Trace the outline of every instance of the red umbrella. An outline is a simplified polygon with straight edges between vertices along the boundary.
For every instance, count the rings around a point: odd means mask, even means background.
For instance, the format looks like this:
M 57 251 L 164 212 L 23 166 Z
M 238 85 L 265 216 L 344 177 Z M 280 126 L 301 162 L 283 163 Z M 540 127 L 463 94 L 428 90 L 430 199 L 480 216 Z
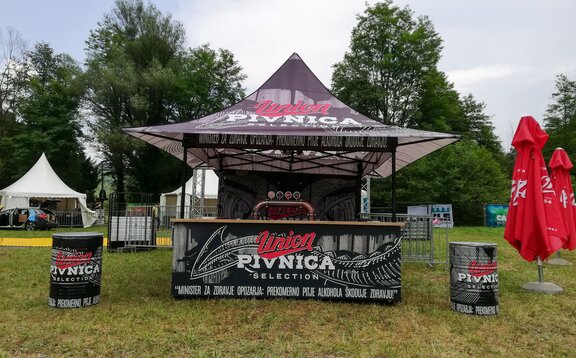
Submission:
M 574 194 L 569 171 L 574 167 L 565 150 L 561 148 L 557 148 L 553 153 L 549 165 L 551 172 L 550 178 L 557 197 L 561 204 L 561 212 L 567 236 L 567 240 L 562 248 L 573 250 L 576 248 L 576 203 L 574 199 Z
M 566 240 L 566 236 L 560 212 L 560 204 L 556 197 L 548 174 L 543 156 L 541 151 L 549 137 L 532 116 L 521 117 L 521 119 L 511 144 L 516 148 L 517 153 L 512 180 L 512 188 L 504 237 L 511 245 L 517 249 L 522 257 L 530 262 L 538 258 L 544 260 L 563 246 Z

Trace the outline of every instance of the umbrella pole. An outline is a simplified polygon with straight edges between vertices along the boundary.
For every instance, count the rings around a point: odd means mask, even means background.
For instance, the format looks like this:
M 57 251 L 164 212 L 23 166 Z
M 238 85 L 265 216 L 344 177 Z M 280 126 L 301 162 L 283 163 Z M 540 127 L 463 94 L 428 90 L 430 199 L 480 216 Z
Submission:
M 564 290 L 556 284 L 548 282 L 544 282 L 543 264 L 541 259 L 538 255 L 537 259 L 538 265 L 538 282 L 528 282 L 521 287 L 526 290 L 541 293 L 553 294 L 562 293 Z
M 538 265 L 538 283 L 540 284 L 544 283 L 544 277 L 542 261 L 540 257 L 538 255 L 537 259 Z
M 562 258 L 561 259 L 561 255 L 560 251 L 557 251 L 554 258 L 551 259 L 547 261 L 547 264 L 552 265 L 559 265 L 561 266 L 572 265 L 572 263 Z

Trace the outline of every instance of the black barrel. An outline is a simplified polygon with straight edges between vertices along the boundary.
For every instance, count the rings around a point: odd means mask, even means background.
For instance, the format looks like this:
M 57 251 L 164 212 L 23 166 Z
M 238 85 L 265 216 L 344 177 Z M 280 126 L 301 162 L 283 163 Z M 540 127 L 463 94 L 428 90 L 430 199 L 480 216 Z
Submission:
M 497 244 L 493 243 L 463 242 L 451 242 L 449 245 L 450 261 L 450 297 L 452 309 L 458 312 L 477 315 L 494 315 L 499 313 L 499 291 L 497 267 Z
M 51 258 L 51 274 L 49 300 L 49 306 L 59 308 L 73 308 L 90 306 L 99 303 L 100 299 L 103 243 L 103 234 L 91 232 L 70 232 L 53 234 Z

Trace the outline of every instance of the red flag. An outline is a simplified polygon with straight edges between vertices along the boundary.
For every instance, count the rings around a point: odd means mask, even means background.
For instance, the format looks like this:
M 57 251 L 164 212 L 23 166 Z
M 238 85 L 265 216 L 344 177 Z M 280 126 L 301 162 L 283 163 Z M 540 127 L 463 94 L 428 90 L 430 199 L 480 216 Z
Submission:
M 543 130 L 533 117 L 528 116 L 521 119 L 511 144 L 516 148 L 517 153 L 512 180 L 512 188 L 504 237 L 511 245 L 517 249 L 522 257 L 528 261 L 533 261 L 538 257 L 544 260 L 563 246 L 566 240 L 566 236 L 560 212 L 560 203 L 556 198 L 545 164 L 541 150 L 548 139 L 548 134 Z
M 561 205 L 561 212 L 567 236 L 567 240 L 562 248 L 573 250 L 576 248 L 576 204 L 569 171 L 574 167 L 565 150 L 561 148 L 557 148 L 553 153 L 549 165 L 551 172 L 550 178 L 557 197 Z

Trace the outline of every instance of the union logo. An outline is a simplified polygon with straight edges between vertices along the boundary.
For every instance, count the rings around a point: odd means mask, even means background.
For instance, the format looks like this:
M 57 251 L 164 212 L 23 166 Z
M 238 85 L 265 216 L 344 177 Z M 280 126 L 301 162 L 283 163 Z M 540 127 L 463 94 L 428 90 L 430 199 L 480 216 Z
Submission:
M 291 229 L 288 234 L 289 235 L 275 233 L 271 233 L 266 230 L 259 233 L 256 242 L 259 245 L 257 251 L 260 257 L 269 259 L 305 250 L 312 251 L 312 245 L 316 235 L 314 232 L 303 234 L 296 234 Z
M 275 103 L 269 100 L 257 103 L 254 107 L 256 108 L 255 114 L 271 117 L 291 115 L 297 115 L 320 114 L 328 115 L 328 111 L 332 104 L 311 104 L 305 103 L 301 100 L 294 104 L 281 104 Z

